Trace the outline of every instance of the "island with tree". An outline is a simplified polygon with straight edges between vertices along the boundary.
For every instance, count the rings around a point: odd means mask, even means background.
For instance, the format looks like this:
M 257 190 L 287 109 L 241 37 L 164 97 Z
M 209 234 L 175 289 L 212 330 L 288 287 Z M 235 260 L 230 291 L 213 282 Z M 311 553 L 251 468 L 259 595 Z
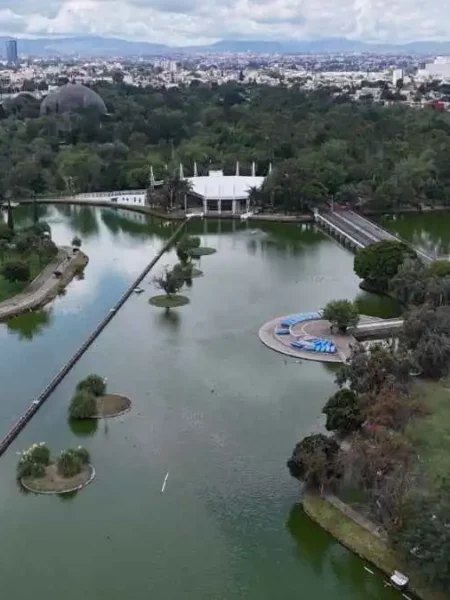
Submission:
M 71 419 L 92 419 L 109 418 L 119 416 L 123 414 L 131 409 L 131 400 L 127 397 L 121 394 L 113 394 L 107 392 L 106 380 L 97 374 L 91 374 L 77 384 L 76 391 L 71 400 L 69 407 L 69 415 Z
M 81 446 L 63 451 L 53 460 L 49 448 L 46 443 L 42 442 L 31 446 L 20 454 L 17 466 L 17 476 L 22 486 L 28 491 L 40 494 L 61 494 L 75 492 L 90 484 L 95 476 L 95 470 L 91 464 L 89 452 Z

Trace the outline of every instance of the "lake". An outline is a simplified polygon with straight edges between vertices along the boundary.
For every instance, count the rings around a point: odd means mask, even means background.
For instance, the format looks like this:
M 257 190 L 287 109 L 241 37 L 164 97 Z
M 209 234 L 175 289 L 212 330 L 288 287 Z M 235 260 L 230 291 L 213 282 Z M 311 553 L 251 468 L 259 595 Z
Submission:
M 156 292 L 150 274 L 143 283 L 145 294 L 133 295 L 0 460 L 0 478 L 2 591 L 9 600 L 29 598 L 80 600 L 137 598 L 211 600 L 314 598 L 318 600 L 392 600 L 402 596 L 384 587 L 382 577 L 365 572 L 364 563 L 309 520 L 298 504 L 301 486 L 289 476 L 285 463 L 298 439 L 323 427 L 321 409 L 334 390 L 335 367 L 289 359 L 263 347 L 257 336 L 260 325 L 277 315 L 315 310 L 335 298 L 357 299 L 362 313 L 393 317 L 398 309 L 391 300 L 360 292 L 353 270 L 353 255 L 310 225 L 198 221 L 189 223 L 189 232 L 202 237 L 202 244 L 217 248 L 216 254 L 202 258 L 199 267 L 204 273 L 185 292 L 191 304 L 167 313 L 149 305 L 148 298 Z M 0 408 L 2 435 L 37 395 L 170 236 L 175 226 L 132 212 L 73 206 L 41 206 L 41 217 L 50 223 L 55 243 L 65 244 L 78 234 L 90 259 L 83 279 L 73 281 L 63 295 L 45 309 L 0 325 L 2 400 Z M 15 481 L 16 452 L 35 442 L 46 441 L 54 452 L 81 443 L 89 449 L 98 476 L 92 485 L 71 497 L 25 495 Z M 109 391 L 127 394 L 133 401 L 132 410 L 122 417 L 76 426 L 67 421 L 67 407 L 77 381 L 93 371 L 107 377 Z M 32 212 L 23 206 L 15 214 L 17 223 L 28 223 Z M 177 261 L 173 251 L 162 258 L 154 273 Z M 160 491 L 166 472 L 170 473 L 164 495 Z

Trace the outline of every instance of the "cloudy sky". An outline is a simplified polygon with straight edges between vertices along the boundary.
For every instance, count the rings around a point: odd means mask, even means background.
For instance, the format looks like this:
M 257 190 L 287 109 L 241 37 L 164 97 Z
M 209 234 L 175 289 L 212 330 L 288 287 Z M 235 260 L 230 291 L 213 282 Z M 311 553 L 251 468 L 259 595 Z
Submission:
M 0 0 L 0 32 L 9 35 L 34 37 L 47 35 L 94 34 L 178 45 L 207 43 L 219 39 L 312 39 L 320 37 L 345 37 L 370 41 L 406 42 L 413 40 L 450 40 L 450 0 L 314 0 Z

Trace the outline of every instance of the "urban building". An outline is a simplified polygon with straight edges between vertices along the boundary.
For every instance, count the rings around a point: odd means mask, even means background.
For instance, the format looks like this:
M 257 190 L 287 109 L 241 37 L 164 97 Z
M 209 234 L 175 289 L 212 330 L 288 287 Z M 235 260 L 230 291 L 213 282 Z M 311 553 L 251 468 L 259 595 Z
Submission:
M 6 51 L 7 63 L 15 65 L 18 64 L 18 53 L 17 40 L 10 40 L 6 41 Z

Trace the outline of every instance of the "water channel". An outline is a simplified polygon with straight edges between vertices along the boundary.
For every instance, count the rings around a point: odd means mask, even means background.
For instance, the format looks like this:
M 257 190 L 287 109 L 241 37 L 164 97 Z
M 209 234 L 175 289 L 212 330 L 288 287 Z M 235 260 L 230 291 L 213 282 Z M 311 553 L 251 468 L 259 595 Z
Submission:
M 256 334 L 261 324 L 273 316 L 316 309 L 332 298 L 358 298 L 362 312 L 394 317 L 397 308 L 388 300 L 360 292 L 352 267 L 353 255 L 309 225 L 249 224 L 207 221 L 189 223 L 190 232 L 202 235 L 203 244 L 217 248 L 216 254 L 202 258 L 200 266 L 204 273 L 187 292 L 192 304 L 167 314 L 147 304 L 154 291 L 148 276 L 144 295 L 133 295 L 0 461 L 0 559 L 2 566 L 2 593 L 9 599 L 83 600 L 138 598 L 202 600 L 272 600 L 276 599 L 393 600 L 402 597 L 384 586 L 382 578 L 367 572 L 362 561 L 346 550 L 307 518 L 298 504 L 299 488 L 284 465 L 296 441 L 321 427 L 321 409 L 334 388 L 334 368 L 287 359 L 263 347 Z M 2 400 L 0 404 L 0 426 L 2 435 L 71 354 L 170 235 L 173 227 L 135 213 L 90 208 L 50 206 L 41 208 L 57 243 L 67 243 L 77 233 L 90 259 L 84 279 L 73 281 L 65 294 L 43 310 L 0 325 Z M 47 441 L 54 451 L 81 443 L 90 450 L 98 474 L 95 483 L 72 497 L 36 496 L 22 493 L 15 480 L 16 452 L 35 441 Z M 123 392 L 133 399 L 133 411 L 120 418 L 75 428 L 67 419 L 68 402 L 77 381 L 93 371 L 105 375 L 111 392 Z M 25 223 L 32 212 L 20 207 L 15 221 Z M 174 263 L 174 253 L 164 256 L 160 266 Z M 171 471 L 164 495 L 160 491 L 166 471 Z

